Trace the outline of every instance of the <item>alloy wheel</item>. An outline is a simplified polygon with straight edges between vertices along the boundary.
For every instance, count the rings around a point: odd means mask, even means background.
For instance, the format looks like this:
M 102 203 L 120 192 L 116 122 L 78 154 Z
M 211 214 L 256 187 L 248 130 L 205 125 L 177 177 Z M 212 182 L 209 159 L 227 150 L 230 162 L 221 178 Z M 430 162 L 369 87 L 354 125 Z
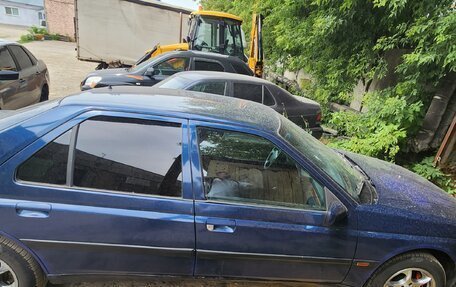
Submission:
M 0 287 L 18 287 L 18 282 L 17 277 L 15 273 L 11 267 L 7 264 L 4 261 L 0 260 Z
M 436 287 L 434 278 L 428 271 L 418 268 L 408 268 L 400 271 L 396 273 L 389 278 L 384 285 L 384 287 Z

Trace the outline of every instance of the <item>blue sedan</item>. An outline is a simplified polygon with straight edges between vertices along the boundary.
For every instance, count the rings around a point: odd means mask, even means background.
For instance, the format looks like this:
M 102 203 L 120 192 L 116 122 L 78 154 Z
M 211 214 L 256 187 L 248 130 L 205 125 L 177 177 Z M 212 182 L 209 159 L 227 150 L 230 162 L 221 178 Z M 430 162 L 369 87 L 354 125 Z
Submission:
M 434 287 L 453 286 L 456 272 L 456 201 L 433 184 L 396 165 L 360 155 L 331 150 L 272 109 L 250 101 L 186 91 L 135 87 L 114 87 L 97 89 L 20 110 L 0 113 L 0 286 L 28 287 L 94 278 L 165 276 L 169 278 L 269 281 L 348 286 L 419 286 Z

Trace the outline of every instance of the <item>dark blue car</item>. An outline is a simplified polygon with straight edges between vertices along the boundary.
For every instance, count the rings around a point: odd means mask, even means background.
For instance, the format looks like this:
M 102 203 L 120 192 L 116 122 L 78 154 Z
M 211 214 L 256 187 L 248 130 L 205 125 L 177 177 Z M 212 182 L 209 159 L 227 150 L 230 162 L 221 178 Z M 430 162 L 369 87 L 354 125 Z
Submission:
M 434 185 L 398 166 L 368 157 L 331 150 L 272 109 L 249 101 L 186 91 L 135 87 L 115 87 L 98 89 L 0 115 L 0 286 L 42 287 L 47 279 L 52 283 L 130 276 L 164 276 L 171 278 L 236 280 L 289 281 L 311 284 L 354 286 L 419 286 L 434 287 L 453 286 L 455 275 L 456 245 L 456 201 Z

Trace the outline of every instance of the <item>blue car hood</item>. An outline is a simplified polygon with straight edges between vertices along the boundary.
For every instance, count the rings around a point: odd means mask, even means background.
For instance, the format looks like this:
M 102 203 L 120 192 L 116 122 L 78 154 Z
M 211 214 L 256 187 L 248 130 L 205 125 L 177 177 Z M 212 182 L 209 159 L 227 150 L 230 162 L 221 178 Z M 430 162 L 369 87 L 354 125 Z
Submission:
M 382 205 L 394 208 L 430 216 L 444 218 L 450 222 L 456 223 L 456 198 L 451 196 L 435 185 L 422 177 L 404 168 L 394 164 L 377 159 L 353 153 L 343 152 L 365 171 L 372 181 L 378 194 L 378 205 Z

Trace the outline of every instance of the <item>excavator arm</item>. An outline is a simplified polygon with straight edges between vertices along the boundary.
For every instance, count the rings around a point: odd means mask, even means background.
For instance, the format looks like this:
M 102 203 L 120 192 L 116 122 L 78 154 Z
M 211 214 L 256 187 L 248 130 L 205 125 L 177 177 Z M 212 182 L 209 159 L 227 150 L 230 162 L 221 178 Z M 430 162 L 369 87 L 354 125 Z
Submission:
M 251 34 L 250 41 L 250 48 L 249 55 L 248 64 L 250 68 L 254 73 L 256 77 L 263 78 L 263 55 L 262 32 L 262 26 L 263 16 L 260 14 L 253 14 Z

